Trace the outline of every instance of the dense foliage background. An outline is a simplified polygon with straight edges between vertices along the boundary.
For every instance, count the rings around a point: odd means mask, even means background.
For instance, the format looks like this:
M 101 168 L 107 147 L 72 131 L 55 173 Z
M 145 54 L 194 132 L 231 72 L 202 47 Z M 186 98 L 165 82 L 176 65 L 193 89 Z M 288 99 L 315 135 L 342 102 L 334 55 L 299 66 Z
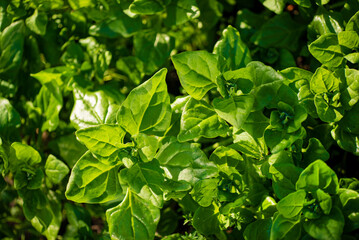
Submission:
M 0 0 L 0 206 L 0 239 L 154 239 L 358 239 L 359 217 L 359 119 L 359 0 L 267 0 L 253 1 L 217 0 Z

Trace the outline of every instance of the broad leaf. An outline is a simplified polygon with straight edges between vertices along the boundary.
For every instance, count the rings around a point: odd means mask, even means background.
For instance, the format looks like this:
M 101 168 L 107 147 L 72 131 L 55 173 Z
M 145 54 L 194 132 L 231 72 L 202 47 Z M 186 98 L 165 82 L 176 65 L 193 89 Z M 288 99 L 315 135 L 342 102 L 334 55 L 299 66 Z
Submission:
M 68 200 L 83 203 L 99 203 L 111 201 L 119 198 L 122 191 L 118 178 L 118 172 L 121 162 L 109 164 L 102 163 L 92 156 L 90 152 L 87 152 L 80 158 L 73 168 L 71 174 L 65 194 Z
M 314 192 L 318 189 L 322 189 L 326 193 L 333 194 L 337 193 L 338 189 L 339 189 L 338 178 L 334 171 L 330 168 L 321 160 L 317 160 L 309 165 L 301 174 L 296 184 L 296 189 L 303 189 L 309 192 Z
M 306 193 L 304 190 L 300 190 L 295 192 L 291 193 L 284 198 L 279 201 L 277 205 L 277 208 L 280 214 L 281 214 L 286 218 L 292 218 L 298 215 L 301 211 L 306 201 Z
M 188 94 L 197 100 L 201 100 L 208 91 L 215 87 L 216 78 L 220 73 L 217 67 L 217 57 L 214 55 L 205 51 L 196 51 L 192 52 L 185 52 L 172 56 L 172 60 L 175 68 L 179 77 L 181 84 Z
M 157 154 L 156 158 L 165 171 L 166 177 L 173 180 L 178 181 L 184 180 L 188 182 L 193 185 L 199 180 L 209 178 L 214 176 L 218 174 L 218 170 L 214 163 L 210 162 L 200 148 L 193 144 L 185 143 L 179 143 L 176 139 L 172 138 L 167 138 L 163 140 L 162 145 Z
M 284 215 L 278 214 L 274 216 L 274 218 L 271 229 L 270 235 L 270 239 L 273 240 L 285 239 L 292 240 L 292 239 L 296 240 L 300 239 L 301 233 L 301 227 L 300 220 L 298 219 L 288 219 L 283 216 Z
M 209 235 L 218 233 L 220 231 L 219 222 L 219 213 L 218 208 L 212 205 L 210 206 L 205 208 L 203 207 L 199 207 L 194 214 L 193 219 L 193 225 L 196 230 L 200 233 L 205 235 Z
M 76 132 L 76 135 L 79 141 L 83 143 L 91 152 L 101 159 L 110 159 L 114 160 L 117 156 L 119 149 L 126 147 L 127 145 L 122 142 L 126 133 L 123 129 L 115 125 L 100 125 L 98 126 L 81 129 Z
M 69 169 L 65 163 L 58 159 L 54 156 L 50 154 L 47 159 L 46 162 L 45 167 L 45 171 L 46 175 L 51 181 L 52 182 L 56 184 L 59 184 L 65 176 L 69 173 Z
M 125 197 L 121 204 L 106 211 L 106 218 L 109 225 L 109 231 L 112 238 L 117 239 L 130 239 L 134 240 L 153 239 L 155 235 L 156 228 L 160 218 L 160 210 L 142 199 L 128 189 Z
M 165 80 L 167 69 L 162 69 L 145 82 L 131 91 L 121 106 L 117 114 L 117 120 L 120 126 L 121 126 L 132 135 L 136 134 L 140 132 L 147 134 L 162 135 L 169 126 L 171 119 L 171 112 L 170 101 Z
M 223 70 L 235 70 L 246 66 L 251 60 L 250 52 L 248 48 L 242 41 L 239 34 L 238 30 L 231 26 L 228 26 L 224 31 L 223 29 L 222 37 L 216 44 L 214 47 L 213 53 L 220 56 L 219 61 L 220 68 Z
M 228 128 L 227 124 L 220 118 L 218 116 L 214 110 L 209 104 L 204 101 L 199 101 L 192 98 L 186 103 L 183 111 L 181 119 L 181 130 L 178 136 L 178 140 L 182 142 L 192 140 L 196 138 L 202 137 L 209 138 L 214 138 L 220 136 L 226 135 Z
M 214 199 L 217 197 L 219 179 L 213 178 L 211 179 L 207 179 L 201 180 L 197 182 L 196 183 L 190 193 L 192 197 L 200 206 L 205 207 L 209 207 Z
M 77 129 L 80 129 L 99 125 L 104 124 L 112 124 L 116 123 L 116 114 L 119 107 L 115 100 L 108 96 L 104 91 L 88 92 L 79 88 L 74 90 L 74 95 L 75 103 L 73 109 L 71 113 L 70 119 Z
M 239 96 L 235 96 L 225 99 L 216 98 L 213 102 L 214 109 L 220 117 L 238 129 L 241 129 L 249 114 L 251 112 L 254 101 L 253 95 L 241 95 Z
M 323 35 L 309 45 L 309 50 L 312 55 L 320 62 L 324 65 L 330 68 L 335 68 L 342 67 L 344 63 L 344 53 L 343 53 L 340 45 L 339 44 L 337 35 L 332 33 L 328 33 L 328 34 Z
M 197 4 L 195 0 L 172 0 L 170 4 L 167 7 L 167 17 L 165 23 L 165 24 L 169 26 L 174 25 L 180 25 L 188 21 L 196 18 L 200 16 L 200 12 L 198 8 Z
M 344 218 L 342 213 L 341 210 L 336 207 L 334 207 L 329 215 L 323 215 L 318 219 L 313 220 L 304 222 L 303 226 L 305 231 L 312 237 L 316 239 L 323 240 L 337 240 L 341 239 L 341 236 L 343 232 L 344 222 Z
M 164 173 L 156 160 L 146 163 L 138 163 L 134 165 L 130 168 L 121 170 L 120 173 L 121 180 L 128 184 L 133 192 L 135 192 L 139 196 L 149 202 L 153 205 L 159 208 L 163 207 L 163 191 L 162 191 L 164 183 Z

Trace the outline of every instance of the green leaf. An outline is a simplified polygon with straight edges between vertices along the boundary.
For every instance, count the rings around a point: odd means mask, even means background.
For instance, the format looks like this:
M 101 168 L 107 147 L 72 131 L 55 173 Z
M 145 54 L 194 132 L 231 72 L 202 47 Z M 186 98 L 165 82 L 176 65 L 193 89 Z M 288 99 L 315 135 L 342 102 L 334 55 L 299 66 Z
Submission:
M 267 148 L 264 143 L 263 138 L 255 138 L 248 133 L 242 130 L 234 132 L 234 136 L 233 143 L 235 144 L 230 145 L 230 147 L 244 154 L 249 157 L 257 159 L 261 159 L 267 152 Z
M 342 83 L 341 83 L 340 79 L 335 76 L 332 72 L 324 68 L 318 68 L 314 74 L 310 82 L 311 90 L 315 94 L 314 101 L 318 115 L 321 120 L 327 122 L 339 121 L 343 116 L 343 111 L 342 106 L 340 102 L 340 95 L 339 91 Z
M 146 201 L 159 208 L 163 208 L 163 193 L 162 189 L 164 184 L 164 173 L 156 160 L 150 162 L 146 163 L 138 163 L 134 165 L 128 169 L 121 169 L 120 174 L 121 180 L 128 184 L 131 190 Z
M 286 239 L 290 240 L 293 239 L 297 240 L 300 239 L 301 233 L 301 228 L 300 219 L 289 219 L 285 218 L 282 214 L 276 214 L 274 218 L 271 229 L 270 234 L 270 239 L 273 240 Z
M 115 100 L 107 95 L 104 91 L 101 90 L 93 92 L 86 91 L 77 87 L 74 91 L 74 95 L 75 103 L 71 113 L 70 120 L 78 130 L 79 129 L 91 127 L 103 124 L 112 124 L 116 123 L 116 114 L 119 108 L 119 106 Z
M 358 222 L 357 218 L 359 211 L 359 204 L 358 206 L 359 200 L 359 193 L 356 191 L 348 189 L 340 189 L 339 193 L 340 195 L 339 196 L 342 208 L 342 211 L 345 218 L 345 224 L 346 222 L 345 231 L 351 232 L 350 231 L 358 228 Z
M 341 98 L 340 100 L 347 109 L 349 109 L 353 107 L 359 100 L 359 71 L 355 69 L 345 69 L 344 72 L 345 76 L 346 88 L 345 90 L 341 92 Z
M 87 152 L 80 158 L 73 168 L 70 177 L 65 194 L 69 200 L 81 203 L 102 203 L 117 199 L 119 198 L 122 191 L 118 178 L 118 171 L 121 164 L 120 160 L 117 163 L 107 164 L 102 163 L 92 156 L 90 152 Z
M 154 31 L 145 31 L 147 32 L 142 32 L 135 35 L 134 40 L 134 46 L 135 56 L 139 58 L 144 63 L 144 70 L 146 74 L 151 74 L 163 66 L 170 56 L 171 52 L 175 46 L 175 39 L 171 36 L 164 33 L 158 33 Z
M 278 212 L 286 218 L 292 218 L 297 216 L 301 212 L 304 205 L 306 201 L 306 193 L 304 190 L 300 190 L 289 194 L 278 202 L 277 206 Z
M 111 162 L 116 159 L 119 150 L 127 146 L 127 145 L 122 142 L 124 138 L 126 133 L 123 129 L 115 125 L 100 125 L 98 126 L 81 129 L 76 132 L 77 139 L 81 142 L 94 154 L 101 160 L 105 160 L 110 159 Z
M 283 76 L 291 81 L 291 87 L 296 93 L 297 91 L 297 97 L 300 105 L 304 107 L 309 115 L 310 115 L 315 118 L 317 118 L 317 112 L 314 103 L 314 96 L 312 92 L 310 90 L 310 82 L 312 78 L 313 73 L 303 69 L 294 67 L 290 67 L 281 71 L 281 73 Z
M 332 137 L 336 140 L 339 146 L 343 149 L 347 151 L 351 152 L 356 155 L 359 155 L 359 131 L 357 122 L 359 110 L 359 105 L 357 102 L 350 111 L 346 113 L 342 120 L 340 121 L 336 124 L 331 132 Z
M 212 205 L 208 207 L 199 207 L 195 212 L 193 216 L 193 225 L 196 230 L 200 233 L 205 235 L 209 235 L 219 233 L 220 230 L 218 216 L 219 218 L 219 213 L 218 208 Z
M 214 163 L 209 162 L 205 154 L 195 144 L 183 143 L 178 142 L 175 138 L 165 138 L 162 143 L 162 145 L 157 153 L 156 158 L 160 163 L 161 167 L 164 169 L 166 177 L 173 180 L 178 181 L 183 180 L 189 182 L 192 186 L 199 180 L 213 177 L 218 174 L 218 170 Z
M 230 70 L 234 70 L 245 67 L 251 60 L 250 52 L 248 48 L 241 39 L 238 30 L 231 26 L 229 26 L 223 30 L 221 39 L 217 42 L 213 49 L 213 53 L 219 55 L 219 63 L 220 69 L 225 71 Z
M 311 1 L 309 0 L 294 0 L 295 3 L 302 7 L 308 8 L 311 7 Z
M 51 181 L 52 182 L 56 184 L 59 184 L 65 176 L 69 173 L 69 169 L 68 166 L 51 154 L 47 158 L 45 166 L 45 171 L 46 175 Z
M 23 144 L 19 142 L 15 142 L 11 144 L 10 155 L 10 161 L 12 172 L 14 172 L 19 169 L 36 166 L 34 165 L 41 163 L 41 157 L 38 151 L 37 151 L 33 148 L 32 147 L 25 144 Z
M 135 0 L 129 7 L 129 8 L 132 13 L 139 14 L 148 14 L 146 15 L 154 14 L 160 12 L 162 12 L 165 8 L 165 4 L 166 6 L 169 1 L 167 0 Z
M 63 100 L 61 90 L 59 86 L 54 79 L 52 81 L 44 84 L 41 89 L 34 102 L 35 106 L 40 108 L 43 116 L 45 119 L 40 130 L 45 131 L 47 130 L 51 132 L 56 130 L 59 124 L 59 114 L 62 108 L 63 104 Z
M 133 140 L 142 160 L 142 161 L 147 162 L 151 161 L 154 158 L 159 147 L 159 141 L 158 137 L 151 135 L 147 135 L 142 133 L 138 133 L 138 134 L 132 136 Z
M 322 7 L 318 7 L 314 17 L 312 21 L 308 26 L 308 38 L 309 42 L 316 40 L 319 36 L 324 35 L 329 33 L 333 33 L 337 34 L 342 31 L 343 31 L 343 24 L 342 15 L 335 11 L 329 11 L 325 9 L 327 8 Z
M 344 114 L 344 109 L 338 104 L 339 98 L 339 94 L 335 94 L 332 98 L 332 94 L 322 93 L 315 95 L 314 102 L 317 109 L 317 112 L 319 117 L 322 121 L 330 123 L 331 122 L 337 122 L 342 119 L 342 118 Z M 335 105 L 339 105 L 339 107 L 335 107 Z
M 204 179 L 197 182 L 195 184 L 191 192 L 189 193 L 193 196 L 192 197 L 200 206 L 205 207 L 209 207 L 214 199 L 217 197 L 219 179 L 213 178 L 211 179 Z
M 199 101 L 193 98 L 191 98 L 186 104 L 182 113 L 181 122 L 181 129 L 177 139 L 182 142 L 183 142 L 195 139 L 201 137 L 209 138 L 213 138 L 226 135 L 228 128 L 227 124 L 220 118 L 209 104 L 201 100 Z
M 49 142 L 49 149 L 63 160 L 64 160 L 69 167 L 72 168 L 76 162 L 87 150 L 87 148 L 82 144 L 78 141 L 76 139 L 75 134 L 71 134 L 59 137 L 58 137 L 54 139 Z
M 170 101 L 165 80 L 167 71 L 166 69 L 162 69 L 145 82 L 131 91 L 121 106 L 117 114 L 117 120 L 120 126 L 132 135 L 136 134 L 140 132 L 151 135 L 161 135 L 166 131 L 170 124 L 171 118 L 171 112 Z
M 355 52 L 354 53 L 350 53 L 346 55 L 345 54 L 345 59 L 346 59 L 350 62 L 354 64 L 359 63 L 359 53 Z
M 318 189 L 322 189 L 325 192 L 331 194 L 337 194 L 339 187 L 338 178 L 335 172 L 330 168 L 321 160 L 318 160 L 308 165 L 300 175 L 298 180 L 296 184 L 296 189 L 303 189 L 309 192 L 314 192 Z
M 91 228 L 91 216 L 89 212 L 85 207 L 75 205 L 67 202 L 64 207 L 69 224 L 75 229 L 75 233 L 72 237 L 85 237 L 92 238 L 93 236 Z
M 201 100 L 208 91 L 216 87 L 216 78 L 220 73 L 217 67 L 217 57 L 214 55 L 205 51 L 195 51 L 191 52 L 185 52 L 172 56 L 172 60 L 180 80 L 182 86 L 186 91 L 190 95 L 197 100 Z
M 267 176 L 267 171 L 269 176 L 272 180 L 272 184 L 274 192 L 279 199 L 281 199 L 285 197 L 289 194 L 296 191 L 295 185 L 302 170 L 294 165 L 292 154 L 288 151 L 282 151 L 272 154 L 268 159 L 268 167 L 264 164 L 261 169 Z
M 299 39 L 305 27 L 297 22 L 292 20 L 291 16 L 287 13 L 283 13 L 272 18 L 264 24 L 261 29 L 254 34 L 251 39 L 251 42 L 264 48 L 268 48 L 272 47 L 277 48 L 285 48 L 291 51 L 295 51 L 298 47 Z
M 257 239 L 258 240 L 269 240 L 270 238 L 270 231 L 272 223 L 272 220 L 270 219 L 259 219 L 249 224 L 246 228 L 243 234 L 244 239 L 247 240 Z
M 359 30 L 359 12 L 356 12 L 353 16 L 352 15 L 350 19 L 347 23 L 345 30 L 348 31 L 354 31 L 358 32 Z
M 192 188 L 191 184 L 190 184 L 185 181 L 175 181 L 167 179 L 165 179 L 164 192 L 164 199 L 167 201 L 171 199 L 171 198 L 176 199 L 181 199 L 185 197 L 188 191 Z
M 21 171 L 16 171 L 14 179 L 14 188 L 18 190 L 24 187 L 28 189 L 39 189 L 41 186 L 44 175 L 43 171 L 38 168 L 32 172 L 28 171 L 30 170 L 25 169 Z
M 144 73 L 144 63 L 138 58 L 134 56 L 126 56 L 128 57 L 123 57 L 119 59 L 116 63 L 116 68 L 127 75 L 131 81 L 138 85 L 142 82 L 141 81 L 145 74 Z
M 68 0 L 68 1 L 70 5 L 73 10 L 77 10 L 81 8 L 90 8 L 95 6 L 94 2 L 91 0 Z
M 155 235 L 156 228 L 160 218 L 160 213 L 159 209 L 150 204 L 139 197 L 128 188 L 126 196 L 122 202 L 117 206 L 107 210 L 106 213 L 106 218 L 109 225 L 109 231 L 112 238 L 117 239 L 131 239 L 136 240 L 149 239 L 153 239 Z
M 36 8 L 32 16 L 28 17 L 26 20 L 26 24 L 29 29 L 35 33 L 39 35 L 45 35 L 46 33 L 46 29 L 48 21 L 48 19 L 47 14 L 43 12 L 39 12 Z
M 281 14 L 285 6 L 286 2 L 286 0 L 260 0 L 265 7 L 277 14 Z
M 204 29 L 208 30 L 214 27 L 219 20 L 221 19 L 223 10 L 223 5 L 217 0 L 196 0 L 197 3 L 200 10 L 200 14 L 199 19 L 203 24 Z
M 261 110 L 272 102 L 275 97 L 278 90 L 287 80 L 279 73 L 274 70 L 273 68 L 262 63 L 261 62 L 253 61 L 246 66 L 250 69 L 254 86 L 251 92 L 255 97 L 254 110 Z
M 340 45 L 339 44 L 337 35 L 333 33 L 327 33 L 329 34 L 322 35 L 316 40 L 309 45 L 309 50 L 312 55 L 321 63 L 329 68 L 338 68 L 343 66 L 345 62 L 344 61 L 344 53 L 343 53 Z
M 227 71 L 223 73 L 223 76 L 225 80 L 224 84 L 227 92 L 227 89 L 230 95 L 236 94 L 238 95 L 242 93 L 247 94 L 252 90 L 253 86 L 251 69 L 247 68 L 243 68 L 232 71 Z M 218 83 L 218 77 L 217 79 L 217 85 Z M 226 95 L 222 97 L 228 97 Z
M 358 48 L 359 46 L 359 35 L 357 32 L 353 31 L 343 31 L 338 34 L 338 41 L 340 45 L 350 49 Z
M 336 207 L 334 207 L 329 215 L 323 215 L 318 219 L 307 221 L 304 222 L 303 226 L 305 231 L 312 237 L 316 239 L 323 240 L 337 240 L 341 239 L 341 236 L 343 232 L 344 222 L 344 217 L 341 211 Z
M 270 148 L 272 153 L 276 153 L 289 147 L 296 141 L 299 139 L 303 139 L 305 137 L 306 133 L 305 129 L 302 127 L 298 130 L 289 134 L 285 131 L 280 131 L 269 127 L 265 130 L 264 135 L 265 142 L 269 148 Z
M 314 195 L 319 204 L 320 208 L 322 209 L 323 213 L 327 215 L 331 212 L 332 206 L 332 201 L 331 197 L 327 192 L 326 194 L 323 190 L 319 189 L 318 188 L 314 194 Z
M 23 206 L 24 214 L 29 221 L 31 221 L 32 226 L 39 232 L 50 240 L 56 240 L 60 227 L 62 221 L 61 204 L 60 202 L 52 191 L 49 192 L 48 196 L 46 196 L 39 190 L 34 190 L 28 191 L 19 191 L 19 195 L 20 195 L 24 202 Z M 33 215 L 29 215 L 29 211 L 33 212 Z
M 242 95 L 238 96 L 233 96 L 229 98 L 225 99 L 215 98 L 213 102 L 214 109 L 220 117 L 238 129 L 241 129 L 249 114 L 251 112 L 254 101 L 253 95 Z
M 214 150 L 209 159 L 210 161 L 215 163 L 217 165 L 219 172 L 221 172 L 225 174 L 229 177 L 233 174 L 238 174 L 238 170 L 236 169 L 237 165 L 244 165 L 243 158 L 238 152 L 233 149 L 227 147 L 221 146 Z
M 95 36 L 99 36 L 111 38 L 116 38 L 122 36 L 126 38 L 130 37 L 136 33 L 141 30 L 142 26 L 141 18 L 137 16 L 132 17 L 123 12 L 119 8 L 116 12 L 116 18 L 108 18 L 104 21 L 95 25 L 92 25 L 89 29 L 89 34 Z
M 326 161 L 328 160 L 330 156 L 322 144 L 318 139 L 314 138 L 310 138 L 309 141 L 307 148 L 305 148 L 302 150 L 303 154 L 303 158 L 301 162 L 303 167 L 305 167 L 316 160 L 320 159 L 321 160 Z
M 0 97 L 0 113 L 1 111 L 0 118 L 0 133 L 3 138 L 6 136 L 7 137 L 11 137 L 11 136 L 16 128 L 20 127 L 21 123 L 20 115 L 7 99 L 3 98 Z
M 1 50 L 0 63 L 0 78 L 12 78 L 16 76 L 21 63 L 23 57 L 24 45 L 25 26 L 24 22 L 21 20 L 12 23 L 1 32 L 0 45 Z
M 32 77 L 38 80 L 43 86 L 47 86 L 48 83 L 54 82 L 53 84 L 58 87 L 57 88 L 61 87 L 69 82 L 70 78 L 73 77 L 74 73 L 73 69 L 64 66 L 60 66 L 58 67 L 48 68 L 39 72 L 31 74 L 31 78 Z
M 176 25 L 180 25 L 185 23 L 190 20 L 200 17 L 200 13 L 199 9 L 195 0 L 172 0 L 170 4 L 167 7 L 167 16 L 165 22 L 166 25 L 169 26 Z

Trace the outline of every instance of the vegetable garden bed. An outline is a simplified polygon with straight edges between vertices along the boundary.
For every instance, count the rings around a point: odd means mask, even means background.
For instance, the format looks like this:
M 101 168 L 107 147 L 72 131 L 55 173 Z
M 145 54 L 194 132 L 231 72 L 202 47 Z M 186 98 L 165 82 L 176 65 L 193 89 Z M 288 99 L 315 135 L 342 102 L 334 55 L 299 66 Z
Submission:
M 242 239 L 339 239 L 359 239 L 359 70 L 359 2 L 355 0 L 342 1 L 326 0 L 266 0 L 254 1 L 208 0 L 1 0 L 0 8 L 0 239 Z

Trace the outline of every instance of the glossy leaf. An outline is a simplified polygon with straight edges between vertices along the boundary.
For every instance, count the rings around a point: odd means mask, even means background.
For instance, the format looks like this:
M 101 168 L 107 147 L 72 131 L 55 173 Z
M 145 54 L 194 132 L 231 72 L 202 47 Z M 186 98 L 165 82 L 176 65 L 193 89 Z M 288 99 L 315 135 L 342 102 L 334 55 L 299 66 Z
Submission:
M 251 60 L 250 52 L 248 48 L 241 39 L 238 30 L 231 26 L 228 26 L 224 31 L 223 29 L 222 37 L 216 44 L 214 47 L 213 53 L 219 55 L 220 57 L 218 61 L 221 69 L 230 70 L 235 70 L 246 66 Z
M 82 89 L 74 89 L 74 96 L 75 102 L 70 118 L 71 121 L 77 129 L 87 128 L 103 124 L 112 124 L 116 123 L 116 114 L 119 107 L 115 100 L 108 96 L 104 91 L 88 92 Z
M 186 91 L 190 95 L 197 100 L 201 100 L 208 91 L 215 87 L 216 78 L 219 74 L 219 70 L 217 68 L 217 57 L 214 55 L 205 51 L 195 51 L 193 52 L 186 52 L 182 53 L 172 56 L 172 60 L 175 68 L 179 77 L 181 84 Z
M 215 176 L 218 172 L 217 168 L 213 162 L 209 162 L 205 154 L 198 147 L 193 144 L 185 143 L 181 143 L 173 138 L 166 138 L 163 142 L 161 147 L 157 153 L 156 158 L 160 163 L 164 170 L 167 178 L 177 181 L 183 180 L 188 182 L 192 185 L 199 180 L 209 178 Z
M 286 218 L 292 218 L 297 216 L 301 211 L 306 201 L 306 193 L 304 190 L 300 190 L 295 192 L 291 193 L 284 198 L 279 201 L 277 205 L 277 208 L 280 214 L 282 215 Z
M 87 152 L 80 158 L 73 168 L 70 177 L 65 194 L 68 200 L 83 203 L 100 203 L 110 201 L 119 198 L 122 191 L 118 178 L 117 172 L 121 164 L 121 162 L 109 164 L 102 163 L 92 156 L 90 152 Z
M 341 210 L 336 207 L 334 207 L 329 215 L 323 215 L 318 219 L 313 220 L 305 222 L 304 222 L 303 226 L 306 232 L 312 237 L 316 239 L 322 239 L 320 240 L 329 239 L 333 240 L 340 239 L 343 232 L 344 222 L 344 218 L 342 213 Z
M 181 128 L 180 132 L 178 136 L 178 140 L 182 142 L 192 140 L 200 137 L 213 138 L 224 135 L 228 132 L 228 127 L 226 123 L 220 118 L 218 116 L 214 110 L 209 104 L 204 101 L 199 101 L 191 98 L 186 104 L 183 110 L 181 120 Z
M 126 196 L 122 202 L 118 206 L 111 208 L 106 211 L 106 218 L 109 224 L 109 231 L 112 238 L 117 239 L 131 239 L 135 240 L 148 239 L 153 239 L 155 234 L 156 228 L 160 218 L 160 213 L 159 209 L 148 203 L 139 197 L 128 188 Z
M 227 99 L 223 99 L 217 98 L 213 100 L 214 109 L 220 117 L 238 129 L 241 129 L 249 114 L 251 112 L 254 101 L 253 95 L 242 95 L 240 96 L 234 96 Z
M 339 187 L 338 182 L 337 176 L 334 171 L 330 168 L 321 160 L 317 160 L 309 165 L 300 175 L 298 180 L 296 184 L 296 189 L 303 189 L 310 192 L 314 192 L 318 189 L 322 189 L 325 193 L 333 194 L 337 193 Z
M 126 133 L 123 129 L 115 125 L 100 125 L 98 126 L 81 129 L 76 132 L 77 139 L 81 142 L 94 154 L 101 159 L 112 159 L 116 158 L 118 153 L 119 149 L 126 147 L 127 145 L 122 142 Z
M 171 112 L 170 101 L 165 80 L 167 69 L 162 69 L 144 83 L 132 90 L 121 106 L 117 114 L 117 120 L 120 126 L 132 135 L 136 134 L 140 132 L 148 134 L 161 135 L 169 127 Z
M 50 154 L 47 159 L 46 162 L 45 167 L 45 171 L 46 175 L 53 183 L 58 184 L 62 181 L 62 180 L 69 172 L 70 171 L 67 165 L 62 162 L 62 161 L 58 159 L 53 155 Z
M 337 35 L 332 33 L 328 33 L 328 34 L 323 35 L 309 45 L 309 50 L 314 57 L 320 62 L 324 65 L 330 68 L 337 68 L 343 66 L 344 60 L 344 55 L 341 48 L 339 44 Z
M 164 183 L 164 174 L 158 163 L 154 159 L 154 161 L 146 163 L 139 163 L 134 165 L 130 168 L 121 170 L 120 173 L 121 179 L 130 186 L 131 190 L 135 193 L 140 197 L 148 201 L 153 205 L 159 208 L 163 207 L 163 191 L 162 191 Z
M 214 199 L 217 197 L 218 188 L 218 184 L 219 180 L 215 179 L 211 178 L 213 179 L 206 179 L 198 181 L 194 186 L 191 192 L 189 193 L 193 196 L 192 197 L 200 206 L 205 207 L 209 207 Z

